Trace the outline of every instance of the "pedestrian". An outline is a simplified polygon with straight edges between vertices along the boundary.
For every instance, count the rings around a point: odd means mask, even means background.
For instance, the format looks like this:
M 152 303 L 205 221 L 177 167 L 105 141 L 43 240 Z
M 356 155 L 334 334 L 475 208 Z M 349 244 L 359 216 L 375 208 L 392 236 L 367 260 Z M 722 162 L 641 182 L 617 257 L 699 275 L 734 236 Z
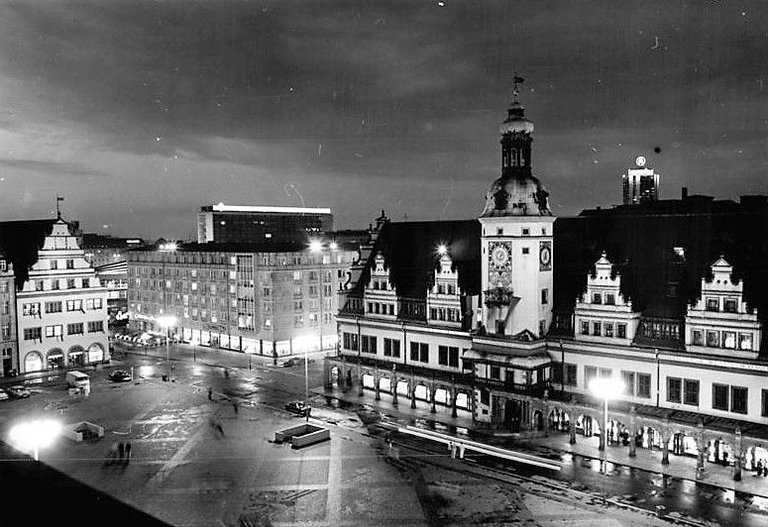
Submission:
M 235 401 L 232 402 L 235 415 L 237 416 L 238 412 L 238 403 Z
M 764 463 L 763 466 L 763 476 L 768 476 L 768 463 Z
M 756 468 L 757 474 L 758 476 L 762 476 L 763 466 L 762 461 L 760 460 L 757 461 Z
M 107 464 L 112 464 L 117 456 L 118 448 L 117 442 L 113 442 L 107 454 Z
M 208 399 L 212 401 L 212 388 L 209 387 L 208 390 Z
M 125 446 L 125 460 L 127 464 L 130 460 L 131 456 L 131 451 L 132 447 L 130 442 L 127 442 Z
M 118 446 L 118 450 L 119 460 L 122 461 L 124 456 L 124 451 L 125 447 L 123 442 L 120 442 Z

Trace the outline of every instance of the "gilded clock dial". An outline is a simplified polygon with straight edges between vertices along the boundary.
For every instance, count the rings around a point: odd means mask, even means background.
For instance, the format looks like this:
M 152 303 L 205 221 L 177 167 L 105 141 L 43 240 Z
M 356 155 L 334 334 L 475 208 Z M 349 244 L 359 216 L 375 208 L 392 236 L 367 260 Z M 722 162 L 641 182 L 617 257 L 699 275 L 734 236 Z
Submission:
M 493 249 L 491 256 L 493 264 L 497 267 L 504 267 L 508 263 L 509 259 L 509 255 L 506 247 L 502 246 L 498 246 Z

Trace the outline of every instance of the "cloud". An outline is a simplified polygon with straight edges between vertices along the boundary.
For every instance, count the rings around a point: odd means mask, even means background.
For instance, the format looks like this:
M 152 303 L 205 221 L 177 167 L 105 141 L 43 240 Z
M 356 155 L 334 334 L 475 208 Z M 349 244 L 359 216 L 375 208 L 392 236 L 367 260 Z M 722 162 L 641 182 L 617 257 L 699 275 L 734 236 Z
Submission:
M 66 162 L 58 162 L 13 158 L 0 158 L 0 167 L 37 172 L 53 175 L 60 175 L 83 176 L 90 177 L 94 176 L 103 177 L 109 175 L 105 172 L 92 169 L 78 163 Z

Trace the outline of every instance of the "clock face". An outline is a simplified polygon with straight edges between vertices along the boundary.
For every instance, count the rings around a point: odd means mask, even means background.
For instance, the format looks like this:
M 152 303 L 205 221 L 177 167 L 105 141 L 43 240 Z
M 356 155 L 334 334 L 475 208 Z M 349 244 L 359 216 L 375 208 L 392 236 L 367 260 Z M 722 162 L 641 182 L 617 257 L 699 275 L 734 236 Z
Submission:
M 549 242 L 542 242 L 540 246 L 540 270 L 550 270 L 551 268 L 552 253 L 551 252 L 551 246 Z
M 509 254 L 506 247 L 502 246 L 496 246 L 493 250 L 491 254 L 491 258 L 494 265 L 498 268 L 505 267 L 509 260 Z
M 636 165 L 641 168 L 645 166 L 646 162 L 646 158 L 643 156 L 638 156 L 635 161 L 636 161 Z

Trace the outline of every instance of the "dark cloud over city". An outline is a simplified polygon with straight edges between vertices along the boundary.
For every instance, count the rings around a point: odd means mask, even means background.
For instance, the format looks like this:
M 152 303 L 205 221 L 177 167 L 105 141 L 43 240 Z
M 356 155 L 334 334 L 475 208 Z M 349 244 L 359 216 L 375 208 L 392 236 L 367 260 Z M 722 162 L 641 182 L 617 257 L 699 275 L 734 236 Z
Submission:
M 188 236 L 195 229 L 195 211 L 204 203 L 330 206 L 340 228 L 365 226 L 383 207 L 395 219 L 469 218 L 479 214 L 485 192 L 499 171 L 498 125 L 505 116 L 515 73 L 526 77 L 520 96 L 535 124 L 534 169 L 550 191 L 555 214 L 564 215 L 619 201 L 621 172 L 641 153 L 662 176 L 662 197 L 677 197 L 680 187 L 729 199 L 745 193 L 768 193 L 764 173 L 768 167 L 766 97 L 768 7 L 761 3 L 691 2 L 436 2 L 150 1 L 0 2 L 0 186 L 5 219 L 46 216 L 53 207 L 56 192 L 66 196 L 65 212 L 93 231 L 107 223 L 115 234 Z

